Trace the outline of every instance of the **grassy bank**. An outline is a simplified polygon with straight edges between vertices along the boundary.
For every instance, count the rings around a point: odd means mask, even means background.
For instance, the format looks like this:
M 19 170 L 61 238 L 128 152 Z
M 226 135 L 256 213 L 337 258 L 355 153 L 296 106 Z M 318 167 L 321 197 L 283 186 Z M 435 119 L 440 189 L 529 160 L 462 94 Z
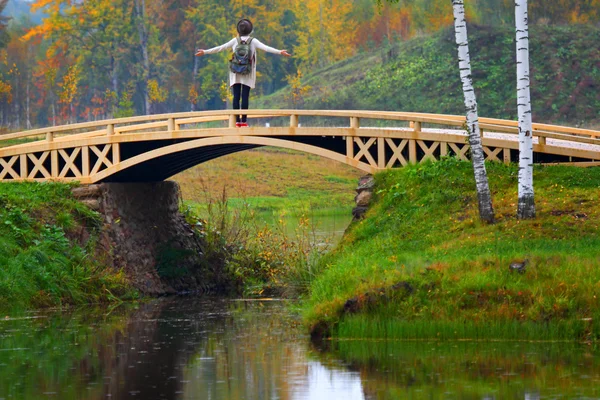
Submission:
M 49 183 L 2 183 L 0 189 L 0 309 L 28 308 L 109 301 L 134 296 L 123 273 L 106 268 L 100 257 L 101 253 L 96 251 L 96 233 L 101 223 L 99 215 L 71 197 L 70 185 Z
M 448 159 L 440 162 L 384 172 L 376 176 L 377 184 L 376 201 L 364 221 L 354 224 L 338 249 L 323 260 L 325 271 L 312 285 L 305 307 L 305 318 L 316 334 L 329 332 L 341 337 L 414 338 L 494 338 L 595 340 L 600 338 L 600 236 L 599 201 L 600 168 L 580 169 L 572 167 L 536 167 L 534 177 L 538 218 L 522 222 L 516 219 L 517 167 L 489 163 L 488 168 L 498 223 L 489 226 L 479 222 L 471 167 L 469 163 Z M 522 274 L 510 271 L 509 264 L 529 259 L 526 272 Z

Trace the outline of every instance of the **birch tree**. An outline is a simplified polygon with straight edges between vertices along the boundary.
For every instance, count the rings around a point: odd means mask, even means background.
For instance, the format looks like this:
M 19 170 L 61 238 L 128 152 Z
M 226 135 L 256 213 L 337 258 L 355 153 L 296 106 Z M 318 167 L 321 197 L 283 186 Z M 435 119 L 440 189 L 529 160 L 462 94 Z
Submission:
M 459 68 L 463 89 L 466 112 L 466 123 L 468 131 L 470 148 L 478 199 L 480 219 L 488 223 L 494 223 L 494 214 L 489 186 L 485 164 L 485 158 L 481 142 L 476 96 L 473 88 L 466 21 L 465 16 L 464 4 L 463 0 L 452 0 L 454 19 L 455 37 L 458 50 Z
M 532 118 L 530 92 L 528 23 L 527 0 L 516 0 L 515 5 L 516 29 L 517 92 L 519 140 L 519 161 L 518 184 L 518 203 L 517 218 L 522 219 L 528 219 L 535 218 L 535 211 L 533 181 L 533 154 L 532 131 Z

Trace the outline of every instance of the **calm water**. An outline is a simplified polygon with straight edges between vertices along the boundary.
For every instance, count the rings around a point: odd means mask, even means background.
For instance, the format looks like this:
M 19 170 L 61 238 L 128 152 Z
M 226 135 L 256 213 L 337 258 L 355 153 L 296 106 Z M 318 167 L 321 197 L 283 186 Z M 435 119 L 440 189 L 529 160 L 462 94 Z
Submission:
M 319 350 L 311 344 L 298 322 L 287 310 L 284 302 L 234 301 L 181 298 L 170 298 L 136 306 L 127 305 L 111 309 L 90 309 L 71 313 L 47 312 L 4 318 L 0 323 L 0 399 L 325 399 L 491 399 L 600 398 L 600 356 L 585 346 L 506 343 L 344 341 L 327 343 Z

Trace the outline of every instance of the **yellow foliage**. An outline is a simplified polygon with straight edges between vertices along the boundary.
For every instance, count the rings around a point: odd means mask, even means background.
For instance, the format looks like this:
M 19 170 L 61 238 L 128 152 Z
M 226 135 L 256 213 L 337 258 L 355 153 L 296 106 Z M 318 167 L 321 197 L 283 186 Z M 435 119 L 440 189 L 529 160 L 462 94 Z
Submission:
M 193 104 L 197 104 L 198 100 L 199 94 L 194 85 L 191 85 L 188 94 L 188 101 Z
M 11 104 L 12 101 L 12 86 L 7 82 L 0 80 L 0 100 L 4 100 Z
M 220 97 L 223 102 L 229 101 L 233 101 L 233 97 L 230 90 L 229 91 L 229 86 L 227 82 L 223 81 L 220 86 L 219 89 Z
M 62 89 L 59 98 L 61 103 L 69 104 L 73 102 L 78 92 L 78 85 L 81 78 L 79 66 L 76 64 L 69 67 L 64 77 L 61 85 Z
M 166 101 L 168 94 L 166 89 L 160 87 L 156 79 L 152 79 L 148 81 L 148 92 L 149 98 L 151 103 L 161 103 Z
M 292 107 L 295 108 L 302 104 L 304 96 L 306 95 L 311 88 L 311 86 L 306 85 L 302 85 L 302 74 L 299 68 L 296 75 L 287 75 L 286 80 L 291 89 L 289 95 L 286 95 L 286 100 L 290 102 Z

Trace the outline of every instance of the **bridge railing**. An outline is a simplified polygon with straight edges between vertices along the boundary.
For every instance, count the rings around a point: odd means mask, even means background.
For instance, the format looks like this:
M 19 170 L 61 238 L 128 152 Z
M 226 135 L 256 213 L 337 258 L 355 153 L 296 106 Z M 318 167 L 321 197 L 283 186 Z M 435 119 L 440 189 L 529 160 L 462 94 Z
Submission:
M 235 117 L 241 112 L 238 110 L 205 111 L 150 115 L 97 121 L 50 127 L 0 135 L 0 145 L 7 141 L 19 141 L 42 140 L 50 142 L 89 137 L 158 131 L 172 132 L 186 130 L 185 127 L 192 125 L 192 130 L 198 130 L 197 124 L 219 121 L 228 121 L 227 127 L 231 128 L 235 127 Z M 462 128 L 465 124 L 465 116 L 405 112 L 346 110 L 243 110 L 251 118 L 289 118 L 289 127 L 299 128 L 300 117 L 344 118 L 348 120 L 347 127 L 361 129 L 361 120 L 406 121 L 414 132 L 419 132 L 426 126 L 449 127 Z M 538 144 L 545 145 L 547 139 L 555 139 L 586 144 L 600 145 L 600 131 L 546 124 L 533 123 L 533 136 L 538 138 Z M 479 122 L 482 133 L 489 132 L 512 134 L 518 134 L 518 125 L 517 121 L 488 118 L 480 118 Z M 13 146 L 26 146 L 30 143 L 24 143 Z

